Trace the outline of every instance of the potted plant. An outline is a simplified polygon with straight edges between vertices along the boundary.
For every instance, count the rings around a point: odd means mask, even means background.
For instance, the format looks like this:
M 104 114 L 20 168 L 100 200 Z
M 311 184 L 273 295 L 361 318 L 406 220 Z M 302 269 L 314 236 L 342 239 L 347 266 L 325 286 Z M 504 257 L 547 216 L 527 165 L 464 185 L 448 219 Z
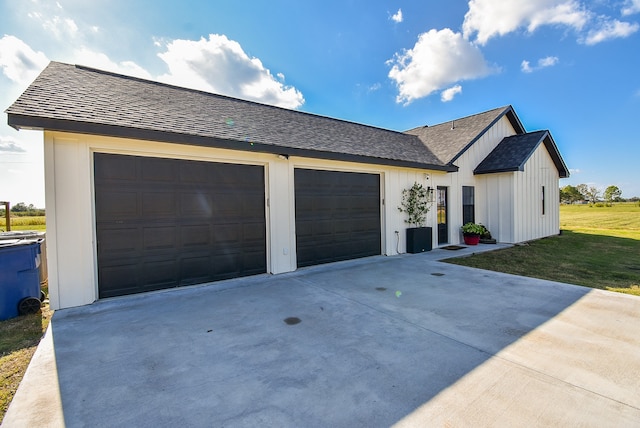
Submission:
M 424 226 L 429 211 L 431 207 L 432 201 L 430 200 L 431 192 L 431 188 L 425 188 L 422 184 L 415 182 L 412 187 L 402 190 L 402 202 L 398 210 L 408 215 L 404 222 L 413 226 L 406 229 L 406 251 L 409 253 L 417 253 L 432 250 L 432 228 Z
M 463 232 L 464 241 L 466 245 L 476 245 L 480 242 L 480 237 L 486 230 L 484 226 L 480 224 L 472 223 L 474 222 L 470 222 L 465 224 L 461 227 L 462 234 Z

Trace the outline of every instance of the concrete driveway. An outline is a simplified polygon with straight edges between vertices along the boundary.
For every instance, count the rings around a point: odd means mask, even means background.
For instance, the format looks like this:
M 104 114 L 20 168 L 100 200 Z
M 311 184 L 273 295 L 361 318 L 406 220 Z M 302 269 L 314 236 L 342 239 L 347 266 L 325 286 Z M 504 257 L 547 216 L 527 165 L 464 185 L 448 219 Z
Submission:
M 9 427 L 34 426 L 100 427 L 221 426 L 371 427 L 380 426 L 640 426 L 640 298 L 636 297 L 439 263 L 437 259 L 462 253 L 436 249 L 426 254 L 371 258 L 316 267 L 289 274 L 238 279 L 210 285 L 103 301 L 87 307 L 57 311 L 2 425 Z

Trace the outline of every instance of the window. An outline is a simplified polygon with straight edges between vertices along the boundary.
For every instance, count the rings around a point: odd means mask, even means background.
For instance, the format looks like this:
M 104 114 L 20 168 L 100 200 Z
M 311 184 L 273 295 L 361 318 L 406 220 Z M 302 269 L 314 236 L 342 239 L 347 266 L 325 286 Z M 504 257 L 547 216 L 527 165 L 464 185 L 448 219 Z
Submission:
M 475 204 L 474 202 L 475 198 L 474 194 L 475 190 L 473 186 L 462 186 L 462 192 L 463 220 L 463 224 L 471 222 L 475 222 Z
M 542 186 L 542 195 L 541 193 L 542 201 L 542 215 L 545 215 L 545 186 Z

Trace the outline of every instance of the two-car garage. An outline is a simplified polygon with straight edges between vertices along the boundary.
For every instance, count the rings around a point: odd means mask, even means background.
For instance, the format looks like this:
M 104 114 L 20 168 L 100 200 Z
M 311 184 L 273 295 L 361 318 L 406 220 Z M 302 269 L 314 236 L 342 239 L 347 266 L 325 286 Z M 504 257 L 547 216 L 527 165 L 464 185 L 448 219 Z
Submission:
M 99 153 L 94 153 L 94 176 L 99 298 L 103 298 L 202 283 L 268 272 L 265 166 Z M 310 169 L 295 169 L 294 177 L 295 199 L 295 227 L 298 267 L 381 254 L 380 175 Z

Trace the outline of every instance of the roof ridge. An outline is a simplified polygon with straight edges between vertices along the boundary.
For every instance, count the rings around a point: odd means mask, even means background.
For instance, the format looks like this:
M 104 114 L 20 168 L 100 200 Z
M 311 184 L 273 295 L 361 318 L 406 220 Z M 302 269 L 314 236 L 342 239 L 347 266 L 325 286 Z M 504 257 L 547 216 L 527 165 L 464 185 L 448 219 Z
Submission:
M 495 111 L 500 111 L 504 112 L 511 108 L 512 110 L 512 105 L 507 105 L 505 106 L 497 107 L 492 109 L 477 113 L 472 114 L 465 116 L 452 119 L 436 124 L 432 125 L 429 125 L 429 127 L 441 126 L 442 125 L 447 125 L 453 121 L 459 121 L 472 118 L 478 116 L 486 114 Z

